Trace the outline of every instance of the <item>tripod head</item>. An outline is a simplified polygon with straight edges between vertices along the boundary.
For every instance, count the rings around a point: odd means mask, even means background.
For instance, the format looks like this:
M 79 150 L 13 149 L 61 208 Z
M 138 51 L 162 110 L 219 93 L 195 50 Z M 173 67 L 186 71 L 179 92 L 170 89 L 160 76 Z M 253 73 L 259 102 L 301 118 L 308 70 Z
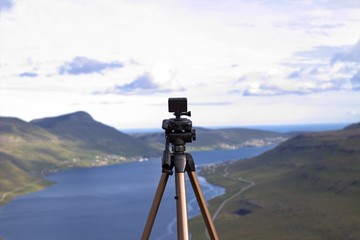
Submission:
M 187 110 L 187 98 L 169 98 L 168 102 L 169 106 L 169 112 L 173 112 L 176 118 L 164 119 L 161 127 L 165 130 L 165 136 L 166 140 L 165 149 L 163 153 L 162 163 L 163 167 L 163 171 L 172 172 L 173 165 L 171 161 L 175 154 L 179 156 L 178 152 L 184 154 L 185 150 L 185 144 L 194 140 L 196 140 L 196 133 L 194 129 L 192 129 L 192 121 L 187 118 L 181 118 L 182 114 L 183 115 L 191 117 L 191 112 Z M 172 149 L 173 153 L 171 153 L 169 148 L 172 143 Z
M 161 127 L 165 130 L 166 138 L 170 140 L 170 143 L 175 143 L 171 141 L 171 139 L 178 138 L 184 141 L 184 145 L 187 142 L 192 142 L 192 140 L 196 140 L 196 135 L 195 130 L 192 129 L 192 120 L 185 118 L 181 118 L 182 115 L 191 117 L 191 112 L 187 110 L 187 98 L 168 98 L 168 104 L 169 112 L 173 112 L 176 118 L 164 119 Z

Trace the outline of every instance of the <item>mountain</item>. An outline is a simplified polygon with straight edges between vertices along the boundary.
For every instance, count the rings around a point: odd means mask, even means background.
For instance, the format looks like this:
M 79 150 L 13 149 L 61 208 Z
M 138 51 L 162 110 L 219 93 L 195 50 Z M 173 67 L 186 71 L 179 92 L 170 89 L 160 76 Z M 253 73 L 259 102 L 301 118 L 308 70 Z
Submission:
M 86 150 L 90 150 L 95 149 L 104 153 L 131 156 L 139 155 L 143 156 L 148 155 L 154 155 L 156 152 L 151 148 L 139 140 L 121 132 L 112 127 L 103 124 L 94 120 L 88 113 L 80 111 L 81 112 L 77 112 L 56 117 L 37 119 L 30 122 L 64 139 L 77 143 L 80 148 Z
M 360 210 L 359 206 L 360 198 L 360 123 L 348 126 L 342 130 L 316 133 L 305 133 L 294 137 L 258 157 L 244 161 L 239 161 L 223 166 L 218 166 L 203 172 L 208 181 L 226 187 L 226 194 L 210 202 L 210 209 L 213 213 L 220 204 L 227 200 L 227 203 L 216 219 L 215 223 L 221 239 L 360 239 Z M 201 239 L 202 232 L 197 235 L 200 220 L 196 218 L 191 226 L 194 238 Z M 238 194 L 243 187 L 250 188 L 243 193 Z
M 146 156 L 160 156 L 164 146 L 164 133 L 128 135 L 95 120 L 86 112 L 81 111 L 54 117 L 38 119 L 27 122 L 17 118 L 7 117 L 0 117 L 0 205 L 7 201 L 17 193 L 34 190 L 50 184 L 42 178 L 44 174 L 62 169 L 73 167 L 98 166 L 122 162 L 135 157 Z M 187 146 L 188 150 L 230 149 L 245 146 L 258 146 L 279 143 L 289 137 L 289 135 L 265 131 L 242 129 L 231 129 L 213 130 L 202 128 L 197 128 L 197 140 Z
M 42 169 L 58 165 L 66 159 L 65 155 L 70 152 L 61 143 L 59 138 L 36 125 L 28 123 L 18 118 L 13 118 L 1 117 L 0 122 L 0 204 L 8 200 L 14 190 L 19 192 L 40 187 L 40 185 L 47 185 L 47 181 L 42 181 L 40 177 L 33 173 Z M 26 186 L 30 183 L 37 183 L 32 186 Z
M 55 162 L 66 158 L 64 153 L 68 153 L 66 142 L 62 141 L 58 136 L 52 134 L 38 126 L 16 118 L 12 118 L 0 117 L 0 136 L 1 140 L 0 148 L 0 152 L 2 156 L 1 160 L 7 159 L 17 166 L 17 167 L 26 171 L 42 169 L 45 162 Z
M 72 167 L 97 166 L 121 162 L 129 159 L 135 157 L 160 155 L 161 151 L 150 146 L 140 141 L 113 128 L 96 121 L 88 114 L 84 112 L 76 112 L 56 117 L 39 119 L 27 122 L 17 118 L 7 117 L 0 117 L 0 204 L 7 201 L 13 196 L 13 191 L 19 192 L 37 189 L 42 186 L 46 186 L 50 183 L 42 179 L 42 175 L 49 172 Z

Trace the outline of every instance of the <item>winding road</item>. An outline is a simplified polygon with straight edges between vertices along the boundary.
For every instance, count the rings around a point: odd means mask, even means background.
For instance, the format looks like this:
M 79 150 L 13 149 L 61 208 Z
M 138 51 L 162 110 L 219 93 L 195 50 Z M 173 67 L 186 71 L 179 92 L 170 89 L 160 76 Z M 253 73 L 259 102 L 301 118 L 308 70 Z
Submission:
M 215 221 L 217 217 L 226 204 L 235 198 L 239 196 L 246 191 L 255 186 L 255 183 L 252 181 L 240 178 L 236 179 L 229 177 L 229 173 L 228 170 L 229 166 L 228 165 L 225 169 L 224 167 L 224 172 L 223 177 L 226 178 L 241 182 L 249 184 L 243 188 L 242 188 L 237 192 L 228 198 L 223 201 L 215 212 L 212 217 L 213 221 Z M 210 237 L 208 234 L 207 230 L 205 230 L 207 238 L 210 239 Z

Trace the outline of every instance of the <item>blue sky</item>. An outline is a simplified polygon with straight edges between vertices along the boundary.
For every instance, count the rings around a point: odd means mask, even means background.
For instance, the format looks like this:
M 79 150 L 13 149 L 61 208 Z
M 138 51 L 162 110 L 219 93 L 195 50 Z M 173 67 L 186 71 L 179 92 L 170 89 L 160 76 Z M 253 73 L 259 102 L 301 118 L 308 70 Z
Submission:
M 172 117 L 167 111 L 167 98 L 172 97 L 187 97 L 194 125 L 207 126 L 260 125 L 317 123 L 360 122 L 360 2 L 356 0 L 328 1 L 324 0 L 290 1 L 275 0 L 233 1 L 141 1 L 106 0 L 102 1 L 80 0 L 1 0 L 0 41 L 0 115 L 18 117 L 28 121 L 37 118 L 59 115 L 80 110 L 88 111 L 95 119 L 118 128 L 160 128 L 162 119 Z

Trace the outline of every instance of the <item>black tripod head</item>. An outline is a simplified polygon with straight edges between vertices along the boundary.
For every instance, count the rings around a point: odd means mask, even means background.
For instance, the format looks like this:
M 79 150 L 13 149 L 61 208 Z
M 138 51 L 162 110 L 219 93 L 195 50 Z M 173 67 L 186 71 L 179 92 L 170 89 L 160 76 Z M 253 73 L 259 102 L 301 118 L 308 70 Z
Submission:
M 164 119 L 162 125 L 162 127 L 165 131 L 166 144 L 163 154 L 162 162 L 163 166 L 163 171 L 172 172 L 172 159 L 175 155 L 184 154 L 185 150 L 185 144 L 194 140 L 196 140 L 196 133 L 194 129 L 192 129 L 192 123 L 190 119 L 186 118 L 181 118 L 182 114 L 183 115 L 191 117 L 191 112 L 187 110 L 187 98 L 169 98 L 168 102 L 169 108 L 169 112 L 173 112 L 176 118 Z M 173 152 L 173 153 L 170 152 L 169 147 L 171 143 Z
M 175 138 L 179 138 L 184 141 L 184 145 L 187 142 L 191 142 L 196 139 L 196 135 L 195 130 L 192 129 L 192 121 L 187 118 L 181 118 L 182 115 L 191 117 L 191 112 L 187 110 L 187 98 L 168 98 L 168 104 L 169 112 L 173 112 L 176 118 L 164 119 L 161 127 L 165 130 L 166 138 L 170 140 L 170 143 L 175 143 L 171 141 L 171 139 Z

